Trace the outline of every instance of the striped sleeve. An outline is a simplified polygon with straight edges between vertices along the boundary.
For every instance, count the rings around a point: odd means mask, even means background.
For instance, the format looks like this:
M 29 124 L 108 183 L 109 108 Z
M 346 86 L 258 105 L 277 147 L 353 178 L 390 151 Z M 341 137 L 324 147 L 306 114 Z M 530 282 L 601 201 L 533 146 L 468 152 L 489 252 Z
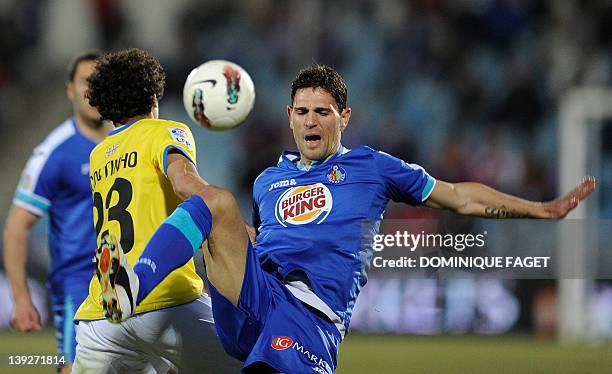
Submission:
M 69 119 L 49 134 L 49 136 L 41 144 L 34 149 L 22 173 L 17 190 L 14 196 L 13 203 L 18 206 L 23 208 L 36 215 L 41 216 L 50 209 L 53 199 L 57 192 L 60 186 L 59 182 L 62 166 L 56 151 L 58 147 L 74 134 L 74 127 Z
M 425 171 L 421 166 L 414 164 L 409 164 L 402 160 L 383 152 L 376 152 L 375 157 L 377 169 L 386 189 L 387 195 L 391 200 L 398 202 L 404 202 L 413 205 L 417 205 L 422 203 L 429 197 L 435 186 L 436 180 Z
M 178 151 L 190 160 L 196 166 L 196 148 L 195 141 L 189 127 L 181 123 L 175 122 L 170 122 L 164 126 L 160 126 L 158 139 L 154 144 L 153 154 L 154 160 L 154 164 L 158 166 L 164 174 L 167 174 L 167 160 L 169 152 L 172 150 Z
M 23 208 L 36 215 L 41 216 L 50 209 L 53 197 L 57 188 L 57 167 L 54 167 L 52 158 L 48 151 L 39 146 L 35 149 L 23 170 L 17 190 L 14 196 L 13 203 L 18 206 Z

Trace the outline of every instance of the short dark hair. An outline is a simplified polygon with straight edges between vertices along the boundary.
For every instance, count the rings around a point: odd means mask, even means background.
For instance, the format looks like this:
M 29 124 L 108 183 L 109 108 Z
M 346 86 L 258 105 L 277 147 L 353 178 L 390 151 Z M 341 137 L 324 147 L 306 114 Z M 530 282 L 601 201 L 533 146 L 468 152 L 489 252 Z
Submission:
M 165 73 L 159 61 L 143 50 L 133 48 L 107 54 L 98 59 L 94 71 L 88 79 L 89 87 L 86 93 L 90 105 L 97 108 L 103 120 L 109 120 L 121 125 L 131 118 L 151 112 L 154 102 L 154 98 L 160 99 L 164 93 L 165 81 Z
M 102 56 L 101 52 L 97 50 L 89 50 L 75 57 L 69 64 L 67 69 L 68 73 L 68 81 L 71 82 L 74 80 L 78 66 L 81 62 L 88 61 L 93 61 L 97 59 Z
M 326 65 L 313 65 L 299 71 L 291 86 L 291 105 L 293 105 L 295 94 L 298 89 L 313 87 L 311 88 L 322 88 L 329 92 L 335 100 L 339 110 L 342 111 L 346 108 L 347 102 L 347 88 L 343 79 L 337 71 Z

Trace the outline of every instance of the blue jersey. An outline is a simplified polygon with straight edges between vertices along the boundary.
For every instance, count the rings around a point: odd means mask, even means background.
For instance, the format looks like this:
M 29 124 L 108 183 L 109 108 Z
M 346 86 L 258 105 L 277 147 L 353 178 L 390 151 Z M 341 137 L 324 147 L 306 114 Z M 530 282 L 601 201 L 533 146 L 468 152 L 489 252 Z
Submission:
M 366 284 L 372 245 L 362 244 L 362 237 L 370 238 L 377 229 L 389 200 L 416 205 L 426 200 L 435 186 L 435 180 L 420 167 L 365 146 L 351 150 L 341 147 L 337 153 L 323 163 L 313 166 L 307 171 L 298 166 L 299 153 L 284 152 L 277 166 L 268 168 L 254 182 L 254 225 L 258 230 L 256 249 L 262 268 L 291 284 L 296 280 L 305 282 L 315 295 L 339 317 L 348 330 L 353 307 L 361 288 Z
M 80 133 L 74 119 L 68 119 L 50 133 L 46 139 L 35 148 L 23 172 L 13 203 L 40 217 L 48 212 L 49 216 L 48 238 L 51 260 L 48 283 L 54 298 L 62 298 L 69 285 L 83 278 L 86 285 L 94 272 L 94 267 L 91 261 L 96 247 L 96 237 L 93 226 L 93 208 L 89 176 L 89 154 L 96 144 Z

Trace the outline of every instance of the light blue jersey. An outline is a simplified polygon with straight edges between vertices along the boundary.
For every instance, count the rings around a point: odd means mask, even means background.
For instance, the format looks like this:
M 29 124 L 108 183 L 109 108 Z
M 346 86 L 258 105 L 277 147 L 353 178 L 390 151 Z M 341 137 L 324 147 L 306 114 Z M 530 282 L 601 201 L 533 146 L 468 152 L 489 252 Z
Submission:
M 58 328 L 59 350 L 67 356 L 65 360 L 70 361 L 74 353 L 74 330 L 72 322 L 75 311 L 88 294 L 88 285 L 94 270 L 92 259 L 96 246 L 96 237 L 93 224 L 93 208 L 89 176 L 89 154 L 96 144 L 80 133 L 74 119 L 67 120 L 51 132 L 45 140 L 35 148 L 23 172 L 14 200 L 14 204 L 38 216 L 49 213 L 48 240 L 51 261 L 47 285 L 51 293 L 55 324 Z

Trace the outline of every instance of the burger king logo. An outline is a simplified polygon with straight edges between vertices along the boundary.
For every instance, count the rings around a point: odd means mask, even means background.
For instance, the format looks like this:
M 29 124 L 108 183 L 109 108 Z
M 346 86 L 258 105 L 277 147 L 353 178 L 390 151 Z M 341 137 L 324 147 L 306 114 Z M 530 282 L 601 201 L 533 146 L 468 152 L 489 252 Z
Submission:
M 293 344 L 293 340 L 291 337 L 287 336 L 280 336 L 273 339 L 271 345 L 275 350 L 285 350 L 289 348 Z
M 301 225 L 315 222 L 318 224 L 325 220 L 331 211 L 332 205 L 332 195 L 328 188 L 322 183 L 318 183 L 312 185 L 298 186 L 287 189 L 279 198 L 276 204 L 276 217 L 279 223 L 286 228 L 289 225 Z

